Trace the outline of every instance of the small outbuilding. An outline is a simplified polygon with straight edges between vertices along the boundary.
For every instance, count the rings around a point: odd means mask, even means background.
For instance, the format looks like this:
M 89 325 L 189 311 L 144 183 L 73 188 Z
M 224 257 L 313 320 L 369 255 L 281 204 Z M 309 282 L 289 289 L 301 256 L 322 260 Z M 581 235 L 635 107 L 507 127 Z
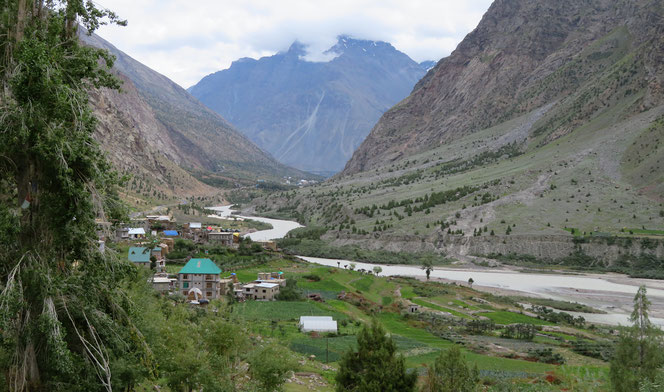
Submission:
M 152 280 L 152 285 L 154 289 L 160 292 L 164 293 L 170 291 L 172 287 L 172 280 L 167 277 L 159 276 L 155 276 Z
M 300 318 L 299 327 L 302 332 L 309 332 L 313 331 L 318 332 L 337 332 L 337 321 L 330 316 L 301 316 Z

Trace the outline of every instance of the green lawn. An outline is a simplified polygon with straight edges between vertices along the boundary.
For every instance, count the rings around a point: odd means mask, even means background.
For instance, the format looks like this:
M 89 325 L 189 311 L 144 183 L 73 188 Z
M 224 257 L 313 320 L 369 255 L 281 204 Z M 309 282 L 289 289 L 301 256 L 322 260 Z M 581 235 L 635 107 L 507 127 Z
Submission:
M 311 302 L 294 302 L 276 301 L 270 302 L 248 301 L 234 306 L 234 311 L 242 315 L 242 317 L 248 320 L 299 320 L 299 316 L 333 316 L 335 320 L 347 319 L 348 318 L 345 314 L 337 312 L 331 309 L 326 309 L 324 305 Z
M 482 313 L 482 315 L 494 321 L 495 323 L 504 325 L 518 323 L 528 323 L 536 325 L 556 325 L 550 322 L 525 315 L 517 313 L 506 311 L 498 311 L 494 312 Z

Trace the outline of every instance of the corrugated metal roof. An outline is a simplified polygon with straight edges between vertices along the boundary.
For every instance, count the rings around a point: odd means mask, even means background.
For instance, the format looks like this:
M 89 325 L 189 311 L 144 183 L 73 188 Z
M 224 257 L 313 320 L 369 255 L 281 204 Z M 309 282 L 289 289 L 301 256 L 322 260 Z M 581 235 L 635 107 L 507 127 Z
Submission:
M 145 235 L 145 230 L 142 228 L 129 228 L 128 233 L 130 235 Z
M 202 225 L 201 224 L 200 222 L 191 222 L 189 226 L 189 227 L 193 229 L 195 228 L 200 229 Z
M 192 259 L 177 273 L 182 274 L 213 274 L 217 275 L 221 273 L 220 268 L 211 260 L 207 258 L 195 258 L 197 259 Z
M 130 247 L 128 253 L 128 257 L 129 261 L 137 263 L 144 263 L 150 261 L 151 252 L 145 247 Z
M 163 233 L 164 235 L 169 236 L 178 236 L 178 232 L 175 230 L 164 230 Z
M 150 262 L 151 252 L 148 251 L 146 247 L 130 247 L 128 253 L 128 257 L 129 261 L 139 263 L 146 262 Z M 157 248 L 154 249 L 157 250 Z
M 256 287 L 267 288 L 273 288 L 277 286 L 279 286 L 279 284 L 273 283 L 259 283 L 261 284 L 257 284 Z

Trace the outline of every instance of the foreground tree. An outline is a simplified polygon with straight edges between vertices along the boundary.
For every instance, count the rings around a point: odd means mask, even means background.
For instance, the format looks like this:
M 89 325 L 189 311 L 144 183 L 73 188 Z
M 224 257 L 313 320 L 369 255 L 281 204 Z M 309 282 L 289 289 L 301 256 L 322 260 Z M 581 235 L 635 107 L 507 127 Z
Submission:
M 338 392 L 350 391 L 359 392 L 402 392 L 413 391 L 417 378 L 417 374 L 406 372 L 404 357 L 396 354 L 396 346 L 392 339 L 386 335 L 382 327 L 375 320 L 368 326 L 364 326 L 357 336 L 358 351 L 351 350 L 345 353 L 340 361 L 336 379 Z
M 267 346 L 257 350 L 249 357 L 250 371 L 253 381 L 257 383 L 258 390 L 267 392 L 282 391 L 284 382 L 286 382 L 288 373 L 295 369 L 297 365 L 283 347 L 273 346 Z
M 664 366 L 664 356 L 662 352 L 663 346 L 661 338 L 662 334 L 660 329 L 653 326 L 649 319 L 648 313 L 651 304 L 646 295 L 646 287 L 641 285 L 634 299 L 634 309 L 629 320 L 634 324 L 628 330 L 622 332 L 614 354 L 610 369 L 610 377 L 614 392 L 638 391 L 642 385 L 653 383 Z
M 79 45 L 78 27 L 81 23 L 90 33 L 103 23 L 119 21 L 112 12 L 99 9 L 89 0 L 1 0 L 0 5 L 0 52 L 0 229 L 0 367 L 8 389 L 15 391 L 90 391 L 132 388 L 111 376 L 114 368 L 120 368 L 134 384 L 134 373 L 148 373 L 152 367 L 152 357 L 139 330 L 133 324 L 131 306 L 120 286 L 133 269 L 129 265 L 100 252 L 96 244 L 95 217 L 114 215 L 120 211 L 115 190 L 116 178 L 99 147 L 92 137 L 96 124 L 88 103 L 88 89 L 100 87 L 118 88 L 118 81 L 108 72 L 113 60 L 105 51 Z M 141 367 L 142 372 L 129 371 Z
M 476 391 L 479 381 L 479 373 L 476 366 L 471 369 L 466 362 L 461 353 L 459 347 L 453 347 L 440 353 L 432 366 L 427 369 L 422 392 L 471 392 Z

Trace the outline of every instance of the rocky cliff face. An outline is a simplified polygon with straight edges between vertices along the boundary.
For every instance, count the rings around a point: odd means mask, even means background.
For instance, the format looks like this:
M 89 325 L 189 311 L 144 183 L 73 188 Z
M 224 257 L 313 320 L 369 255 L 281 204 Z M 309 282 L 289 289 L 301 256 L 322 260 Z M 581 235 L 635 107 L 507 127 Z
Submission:
M 334 172 L 339 171 L 381 115 L 390 107 L 405 97 L 432 64 L 428 61 L 420 65 L 387 43 L 352 39 L 344 36 L 327 52 L 337 57 L 327 62 L 308 62 L 303 59 L 307 49 L 296 42 L 285 52 L 257 60 L 241 59 L 233 63 L 230 68 L 207 76 L 189 90 L 192 94 L 236 126 L 253 141 L 276 157 L 282 163 L 313 172 Z
M 241 177 L 250 178 L 279 177 L 283 175 L 301 176 L 305 174 L 280 164 L 229 125 L 223 118 L 206 107 L 172 81 L 138 62 L 96 35 L 89 36 L 82 34 L 82 40 L 87 44 L 106 49 L 117 57 L 113 69 L 123 82 L 122 91 L 118 92 L 104 89 L 91 92 L 91 100 L 100 123 L 96 135 L 116 167 L 123 172 L 130 173 L 139 179 L 171 194 L 181 196 L 204 192 L 212 190 L 191 176 L 190 172 L 203 173 L 214 173 L 227 178 Z
M 633 112 L 640 112 L 661 103 L 663 74 L 662 2 L 653 0 L 570 0 L 552 1 L 524 0 L 496 0 L 474 31 L 467 35 L 452 54 L 438 63 L 415 87 L 410 96 L 384 114 L 346 166 L 344 174 L 361 172 L 435 147 L 460 137 L 501 123 L 538 108 L 554 105 L 530 137 L 542 137 L 543 144 L 559 137 L 615 104 L 623 95 L 643 91 L 643 96 L 633 108 Z
M 327 227 L 326 239 L 336 245 L 347 244 L 398 251 L 443 250 L 463 260 L 474 254 L 528 255 L 539 259 L 566 262 L 623 262 L 620 254 L 662 260 L 664 227 L 664 2 L 648 0 L 612 1 L 606 0 L 558 1 L 496 0 L 478 25 L 448 58 L 443 59 L 417 83 L 411 95 L 385 113 L 341 174 L 319 185 L 287 195 L 253 202 L 258 212 L 289 212 L 306 224 Z M 615 245 L 633 240 L 632 246 Z

